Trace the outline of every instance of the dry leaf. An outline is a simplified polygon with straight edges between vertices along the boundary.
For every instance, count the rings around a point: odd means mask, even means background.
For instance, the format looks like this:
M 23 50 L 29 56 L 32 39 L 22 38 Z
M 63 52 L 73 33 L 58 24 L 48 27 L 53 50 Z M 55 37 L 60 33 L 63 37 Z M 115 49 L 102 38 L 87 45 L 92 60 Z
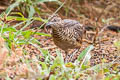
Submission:
M 94 80 L 104 80 L 104 77 L 103 70 L 102 70 L 99 72 L 98 73 L 96 76 L 96 79 Z
M 22 48 L 17 48 L 15 51 L 15 52 L 18 56 L 22 56 L 23 53 Z

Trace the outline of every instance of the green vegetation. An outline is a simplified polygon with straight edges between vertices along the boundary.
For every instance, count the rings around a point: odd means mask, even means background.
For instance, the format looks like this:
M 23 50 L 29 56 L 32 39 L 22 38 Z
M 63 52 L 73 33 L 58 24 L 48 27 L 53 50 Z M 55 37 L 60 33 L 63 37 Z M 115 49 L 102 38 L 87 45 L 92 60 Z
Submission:
M 1 50 L 0 57 L 0 77 L 1 79 L 10 80 L 22 80 L 20 79 L 35 80 L 81 80 L 79 79 L 88 80 L 120 80 L 120 73 L 118 68 L 119 64 L 120 63 L 114 63 L 114 61 L 107 63 L 106 64 L 104 59 L 103 59 L 101 64 L 96 64 L 98 65 L 92 66 L 90 64 L 90 60 L 91 56 L 90 52 L 91 52 L 95 46 L 91 45 L 84 49 L 78 57 L 74 62 L 64 63 L 64 59 L 62 53 L 58 50 L 56 48 L 56 52 L 57 56 L 56 57 L 50 54 L 49 50 L 40 47 L 41 43 L 38 39 L 34 37 L 34 35 L 41 36 L 51 37 L 51 35 L 43 32 L 39 32 L 37 31 L 33 28 L 28 28 L 34 21 L 38 21 L 42 23 L 41 26 L 38 26 L 38 30 L 39 29 L 43 28 L 45 23 L 47 22 L 47 17 L 45 20 L 42 16 L 48 15 L 48 13 L 42 12 L 43 4 L 41 3 L 53 3 L 58 6 L 64 5 L 62 1 L 54 0 L 17 0 L 11 4 L 5 11 L 0 14 L 0 38 L 5 40 L 5 42 L 0 41 L 0 52 Z M 31 54 L 30 52 L 29 54 L 25 48 L 26 45 L 31 45 L 38 49 L 39 52 L 40 50 L 40 54 L 36 54 L 32 55 Z M 66 15 L 68 16 L 69 10 L 73 12 L 74 13 L 78 14 L 79 12 L 75 13 L 77 12 L 72 8 L 69 9 L 70 5 L 65 4 L 63 7 Z M 119 51 L 120 45 L 120 41 L 116 41 L 114 44 L 118 49 L 118 53 Z M 82 2 L 81 0 L 77 0 L 75 2 Z M 59 10 L 63 8 L 58 9 L 58 8 L 57 6 L 56 10 Z M 14 25 L 10 23 L 15 22 Z M 111 72 L 110 68 L 113 67 Z M 4 45 L 6 47 L 1 47 Z M 83 15 L 79 15 L 82 16 L 84 19 Z M 9 50 L 9 52 L 6 51 Z M 35 16 L 38 15 L 40 16 Z

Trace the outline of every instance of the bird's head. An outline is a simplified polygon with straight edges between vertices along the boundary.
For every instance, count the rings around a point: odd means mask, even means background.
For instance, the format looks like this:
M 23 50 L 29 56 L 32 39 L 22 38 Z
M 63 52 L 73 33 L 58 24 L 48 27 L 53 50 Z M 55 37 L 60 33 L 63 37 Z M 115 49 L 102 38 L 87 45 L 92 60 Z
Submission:
M 51 22 L 58 22 L 62 20 L 60 16 L 57 14 L 52 15 L 54 16 L 49 16 L 48 18 L 50 23 Z
M 57 15 L 55 15 L 51 17 L 48 23 L 46 23 L 45 28 L 47 30 L 50 28 L 55 29 L 59 29 L 57 28 L 62 27 L 62 19 Z

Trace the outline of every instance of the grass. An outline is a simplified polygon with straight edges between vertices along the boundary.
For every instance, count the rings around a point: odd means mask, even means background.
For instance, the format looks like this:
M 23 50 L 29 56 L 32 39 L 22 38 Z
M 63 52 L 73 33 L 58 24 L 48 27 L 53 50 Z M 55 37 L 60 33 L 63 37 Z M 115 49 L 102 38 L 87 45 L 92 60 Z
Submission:
M 119 64 L 117 63 L 111 62 L 113 63 L 104 63 L 104 59 L 102 64 L 99 64 L 94 66 L 90 66 L 90 57 L 91 59 L 90 51 L 93 50 L 94 46 L 92 45 L 88 46 L 85 50 L 84 49 L 75 61 L 74 63 L 70 62 L 68 63 L 64 63 L 64 61 L 63 56 L 59 50 L 56 50 L 57 57 L 50 55 L 49 51 L 41 48 L 38 46 L 42 43 L 35 38 L 30 35 L 34 35 L 45 36 L 51 37 L 51 35 L 49 34 L 44 33 L 40 32 L 35 32 L 31 29 L 27 30 L 24 29 L 26 28 L 36 20 L 42 21 L 44 25 L 47 20 L 45 20 L 40 17 L 39 18 L 34 16 L 35 13 L 39 13 L 40 15 L 40 11 L 37 5 L 37 4 L 47 2 L 49 2 L 49 0 L 38 0 L 34 1 L 32 0 L 28 0 L 20 1 L 22 0 L 17 0 L 17 1 L 9 6 L 7 10 L 0 15 L 0 39 L 2 40 L 0 44 L 0 52 L 1 50 L 0 59 L 0 77 L 1 79 L 12 80 L 19 80 L 24 78 L 29 80 L 33 79 L 38 80 L 64 80 L 74 80 L 83 79 L 90 80 L 94 80 L 99 78 L 101 80 L 119 80 L 120 78 L 120 74 L 118 69 L 117 68 Z M 37 55 L 32 55 L 29 53 L 24 49 L 25 45 L 27 45 L 30 44 L 34 46 L 39 50 L 42 55 L 43 56 Z M 16 8 L 16 7 L 22 11 L 23 12 L 13 12 L 14 8 Z M 111 67 L 115 67 L 113 69 L 115 73 L 116 74 L 110 73 L 112 72 L 108 69 Z M 11 25 L 9 24 L 13 21 L 18 21 L 20 22 L 13 25 Z M 119 49 L 119 41 L 114 43 Z M 25 11 L 29 15 L 26 17 L 23 15 Z M 55 13 L 65 4 L 63 3 L 56 11 Z M 19 29 L 16 29 L 20 26 L 23 26 Z M 50 0 L 52 1 L 56 1 L 57 3 L 57 0 Z M 26 4 L 24 6 L 20 5 L 22 4 Z M 10 16 L 14 14 L 16 16 Z M 44 61 L 43 61 L 39 59 L 44 59 Z M 68 14 L 66 11 L 66 15 Z M 43 27 L 43 25 L 39 27 Z M 6 51 L 9 50 L 9 52 Z

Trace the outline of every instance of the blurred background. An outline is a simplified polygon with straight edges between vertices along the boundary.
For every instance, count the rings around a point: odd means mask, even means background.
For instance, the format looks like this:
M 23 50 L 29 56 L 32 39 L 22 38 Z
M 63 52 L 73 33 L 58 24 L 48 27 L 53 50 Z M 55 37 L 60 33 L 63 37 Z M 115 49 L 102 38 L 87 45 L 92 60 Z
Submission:
M 0 0 L 0 56 L 0 80 L 120 80 L 120 60 L 119 56 L 120 50 L 120 33 L 107 30 L 104 31 L 103 28 L 107 25 L 114 25 L 120 27 L 120 0 Z M 60 49 L 54 45 L 51 35 L 49 33 L 45 32 L 44 27 L 45 23 L 48 22 L 48 17 L 54 13 L 55 12 L 63 19 L 71 19 L 76 20 L 85 25 L 96 27 L 98 27 L 101 33 L 97 38 L 102 41 L 100 41 L 97 45 L 91 44 L 91 46 L 87 45 L 82 45 L 80 52 L 76 53 L 76 55 L 72 58 L 74 58 L 74 62 L 66 63 L 64 63 L 65 53 Z M 60 8 L 58 7 L 63 6 Z M 55 11 L 58 10 L 57 12 Z M 104 41 L 101 40 L 103 39 Z M 87 56 L 85 55 L 88 54 Z
M 57 13 L 63 18 L 69 18 L 78 20 L 83 23 L 86 24 L 91 24 L 93 25 L 97 18 L 100 16 L 100 17 L 99 22 L 102 23 L 100 24 L 105 23 L 105 21 L 109 21 L 110 25 L 111 24 L 115 23 L 113 24 L 119 25 L 118 22 L 119 24 L 120 13 L 119 9 L 120 9 L 119 5 L 120 3 L 118 0 L 66 0 L 65 4 Z M 12 11 L 18 11 L 22 13 L 25 17 L 29 17 L 29 14 L 33 14 L 31 15 L 34 16 L 41 17 L 43 19 L 47 19 L 49 14 L 50 15 L 53 14 L 58 8 L 65 0 L 19 0 L 21 1 L 17 0 L 1 0 L 0 3 L 0 14 L 3 11 L 9 6 L 15 2 L 19 1 L 18 6 Z M 101 15 L 102 12 L 102 16 L 99 15 Z

